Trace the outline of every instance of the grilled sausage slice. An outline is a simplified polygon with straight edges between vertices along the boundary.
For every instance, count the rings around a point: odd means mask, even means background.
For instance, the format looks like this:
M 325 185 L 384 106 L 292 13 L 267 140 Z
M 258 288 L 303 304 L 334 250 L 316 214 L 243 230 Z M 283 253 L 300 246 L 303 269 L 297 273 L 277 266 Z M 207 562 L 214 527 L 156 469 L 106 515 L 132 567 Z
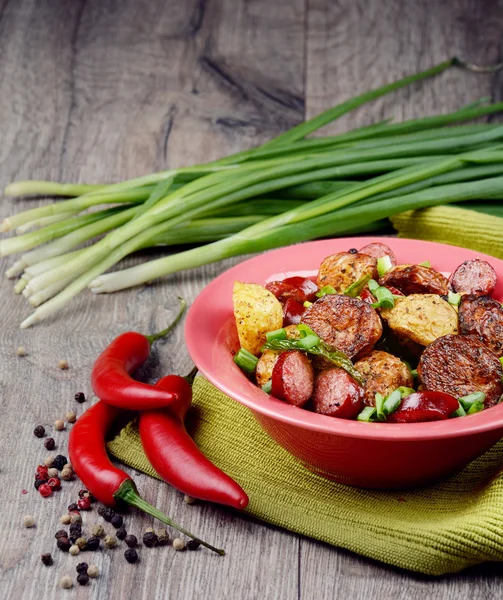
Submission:
M 364 379 L 364 404 L 371 406 L 375 406 L 375 395 L 377 392 L 386 396 L 400 386 L 413 387 L 413 378 L 406 364 L 397 357 L 384 351 L 375 350 L 369 355 L 355 363 L 355 368 L 360 372 Z
M 359 251 L 360 254 L 365 254 L 374 257 L 376 260 L 382 257 L 387 255 L 390 259 L 390 261 L 393 266 L 397 265 L 396 257 L 394 253 L 389 246 L 385 244 L 377 242 L 373 242 L 361 248 Z
M 366 275 L 370 275 L 374 279 L 377 275 L 377 260 L 373 257 L 365 254 L 346 252 L 342 252 L 325 258 L 320 266 L 317 281 L 319 287 L 332 286 L 336 292 L 342 294 L 352 284 Z
M 446 277 L 437 271 L 431 268 L 419 265 L 400 265 L 388 270 L 380 280 L 380 284 L 387 287 L 393 286 L 406 295 L 415 294 L 428 294 L 447 295 L 449 291 L 449 283 Z
M 307 403 L 313 392 L 314 378 L 314 371 L 310 361 L 304 353 L 296 350 L 281 353 L 279 357 L 276 361 L 272 373 L 272 385 L 271 394 L 275 397 L 286 401 L 295 406 L 300 407 Z
M 480 391 L 485 393 L 485 408 L 490 407 L 497 403 L 503 392 L 503 385 L 501 379 L 503 372 L 502 366 L 498 358 L 481 342 L 475 336 L 455 335 L 446 335 L 436 340 L 425 349 L 421 357 L 417 370 L 424 390 L 444 392 L 457 398 Z
M 450 278 L 450 284 L 453 291 L 458 293 L 479 295 L 480 296 L 490 296 L 494 291 L 497 281 L 497 276 L 495 271 L 489 263 L 483 260 L 476 259 L 466 261 L 459 265 Z
M 314 384 L 313 405 L 316 412 L 322 414 L 333 417 L 348 419 L 356 418 L 362 408 L 363 398 L 363 389 L 344 369 L 338 368 L 332 368 L 320 372 L 316 377 Z
M 359 299 L 341 295 L 332 294 L 324 296 L 307 309 L 302 318 L 301 322 L 309 326 L 322 339 L 329 345 L 343 352 L 350 358 L 369 352 L 382 335 L 382 323 L 375 310 L 367 303 Z
M 503 356 L 503 308 L 501 304 L 494 299 L 487 296 L 479 296 L 471 294 L 469 295 L 463 295 L 459 307 L 459 318 L 460 330 L 462 334 L 470 335 L 474 335 L 497 355 L 498 357 Z

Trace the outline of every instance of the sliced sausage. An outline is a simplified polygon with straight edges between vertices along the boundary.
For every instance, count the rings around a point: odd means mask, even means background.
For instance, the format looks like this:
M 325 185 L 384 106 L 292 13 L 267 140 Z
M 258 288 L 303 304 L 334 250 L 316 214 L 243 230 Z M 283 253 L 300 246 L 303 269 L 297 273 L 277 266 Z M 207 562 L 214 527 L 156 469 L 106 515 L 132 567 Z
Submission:
M 347 252 L 342 252 L 330 256 L 325 259 L 320 266 L 317 281 L 319 287 L 332 286 L 336 292 L 342 294 L 352 284 L 366 275 L 370 275 L 374 279 L 377 275 L 377 262 L 375 258 L 364 254 Z
M 359 253 L 368 255 L 373 257 L 377 260 L 384 256 L 388 256 L 390 259 L 390 261 L 393 266 L 397 265 L 396 257 L 394 253 L 389 246 L 385 244 L 377 242 L 372 243 L 368 244 L 360 249 Z
M 375 406 L 375 395 L 377 392 L 385 396 L 389 394 L 400 386 L 413 387 L 413 378 L 406 364 L 397 357 L 384 351 L 374 350 L 371 354 L 355 363 L 355 368 L 362 374 L 364 381 L 364 404 L 371 406 Z
M 503 385 L 501 379 L 503 372 L 502 366 L 498 358 L 481 342 L 475 336 L 455 335 L 446 335 L 436 340 L 425 349 L 421 357 L 417 370 L 424 390 L 443 392 L 458 398 L 474 392 L 483 392 L 485 396 L 485 406 L 490 407 L 497 403 L 503 393 Z
M 359 299 L 341 295 L 331 294 L 323 297 L 306 310 L 301 321 L 310 327 L 322 339 L 330 346 L 343 352 L 350 358 L 369 352 L 382 335 L 382 323 L 375 310 L 367 303 Z
M 386 272 L 384 276 L 380 278 L 380 284 L 387 287 L 392 286 L 406 295 L 413 294 L 428 294 L 447 295 L 449 291 L 449 283 L 446 277 L 437 271 L 431 268 L 419 265 L 399 265 Z
M 286 299 L 283 305 L 283 327 L 294 324 L 295 325 L 300 323 L 302 316 L 306 310 L 304 306 L 297 301 L 292 297 Z
M 319 373 L 316 377 L 314 384 L 313 405 L 316 412 L 322 414 L 333 417 L 348 419 L 356 418 L 361 410 L 363 401 L 363 389 L 343 368 L 330 368 Z
M 486 296 L 479 296 L 470 294 L 462 296 L 458 311 L 460 328 L 461 334 L 474 335 L 497 355 L 498 357 L 503 356 L 503 308 L 501 304 L 493 298 Z
M 301 407 L 307 402 L 313 393 L 314 377 L 314 371 L 310 361 L 304 353 L 296 350 L 281 353 L 274 366 L 272 373 L 272 385 L 271 394 L 275 397 L 286 401 L 295 406 Z
M 450 278 L 450 283 L 451 287 L 454 292 L 478 295 L 489 296 L 493 293 L 497 282 L 497 276 L 495 270 L 488 262 L 478 259 L 474 259 L 466 261 L 459 265 Z
M 318 291 L 318 286 L 312 281 L 310 279 L 298 276 L 293 276 L 280 281 L 275 281 L 267 283 L 265 287 L 272 293 L 273 293 L 280 302 L 284 302 L 291 297 L 299 303 L 302 304 L 306 301 L 314 302 L 316 299 L 316 294 Z
M 271 380 L 274 366 L 277 360 L 279 355 L 279 351 L 269 350 L 265 350 L 258 360 L 256 367 L 255 375 L 256 379 L 257 385 L 261 387 Z
M 448 419 L 459 407 L 458 400 L 452 396 L 442 392 L 423 391 L 411 394 L 402 400 L 400 407 L 393 413 L 387 417 L 387 421 L 395 423 L 405 423 L 435 421 Z

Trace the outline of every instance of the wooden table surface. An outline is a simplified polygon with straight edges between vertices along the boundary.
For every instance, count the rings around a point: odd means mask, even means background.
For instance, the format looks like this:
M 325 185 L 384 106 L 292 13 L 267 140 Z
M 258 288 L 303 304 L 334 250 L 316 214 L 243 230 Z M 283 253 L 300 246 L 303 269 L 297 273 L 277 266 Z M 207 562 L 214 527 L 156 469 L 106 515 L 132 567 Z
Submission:
M 344 99 L 457 54 L 477 64 L 501 61 L 503 10 L 497 0 L 157 0 L 66 0 L 0 0 L 0 185 L 26 178 L 89 182 L 111 182 L 170 167 L 206 161 L 257 144 Z M 28 311 L 24 298 L 14 295 L 7 279 L 0 286 L 0 387 L 2 463 L 0 469 L 0 598 L 25 600 L 62 597 L 126 599 L 231 599 L 356 598 L 482 600 L 502 597 L 501 565 L 485 565 L 437 580 L 398 570 L 213 506 L 186 506 L 178 492 L 143 475 L 134 475 L 146 498 L 199 534 L 228 549 L 224 559 L 205 551 L 177 554 L 171 549 L 141 549 L 141 563 L 129 566 L 119 550 L 80 555 L 98 564 L 102 575 L 85 588 L 61 591 L 57 581 L 66 573 L 74 576 L 77 559 L 56 550 L 53 535 L 68 503 L 74 500 L 80 484 L 65 484 L 63 491 L 43 501 L 33 488 L 33 470 L 48 452 L 31 431 L 39 423 L 49 426 L 69 409 L 84 410 L 72 397 L 79 390 L 90 393 L 89 377 L 92 361 L 111 338 L 128 329 L 155 331 L 172 319 L 178 294 L 192 301 L 208 282 L 240 258 L 179 274 L 155 285 L 107 296 L 84 293 L 56 318 L 24 332 L 17 327 Z M 410 87 L 362 109 L 332 125 L 332 132 L 394 116 L 397 120 L 452 110 L 483 96 L 500 97 L 501 79 L 452 70 L 437 79 Z M 151 373 L 153 379 L 170 372 L 186 372 L 190 365 L 181 326 L 166 343 L 160 343 Z M 37 205 L 40 201 L 3 199 L 0 209 L 2 218 L 20 208 Z M 128 516 L 129 530 L 140 534 L 153 520 Z M 67 432 L 55 432 L 59 452 L 66 454 Z M 21 518 L 28 513 L 36 516 L 36 529 L 24 529 Z M 53 551 L 55 566 L 44 568 L 38 556 Z M 58 370 L 58 359 L 68 359 L 69 371 Z M 22 343 L 28 356 L 19 359 L 14 351 Z M 101 521 L 95 513 L 85 516 L 87 525 Z M 2 274 L 13 258 L 0 262 Z

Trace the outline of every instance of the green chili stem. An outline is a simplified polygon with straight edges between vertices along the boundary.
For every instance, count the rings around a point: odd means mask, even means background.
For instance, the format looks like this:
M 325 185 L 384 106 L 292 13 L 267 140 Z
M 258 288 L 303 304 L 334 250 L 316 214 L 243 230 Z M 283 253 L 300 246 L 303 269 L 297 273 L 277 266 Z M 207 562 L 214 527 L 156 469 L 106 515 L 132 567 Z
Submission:
M 180 320 L 185 310 L 187 305 L 186 301 L 182 297 L 177 297 L 180 303 L 180 307 L 177 315 L 172 323 L 168 327 L 161 331 L 153 335 L 145 336 L 148 340 L 151 345 L 158 340 L 168 335 L 176 326 Z

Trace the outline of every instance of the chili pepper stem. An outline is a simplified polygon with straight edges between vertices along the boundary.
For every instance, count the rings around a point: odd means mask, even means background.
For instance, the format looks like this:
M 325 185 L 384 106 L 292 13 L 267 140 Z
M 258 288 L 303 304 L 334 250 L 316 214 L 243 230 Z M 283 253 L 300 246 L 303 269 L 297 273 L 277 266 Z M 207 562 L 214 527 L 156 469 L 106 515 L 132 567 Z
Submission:
M 193 368 L 188 375 L 187 375 L 183 377 L 192 387 L 195 378 L 197 374 L 198 370 L 197 366 L 194 366 Z
M 182 297 L 178 297 L 180 304 L 180 308 L 178 313 L 175 319 L 168 327 L 163 330 L 159 332 L 149 336 L 145 336 L 148 340 L 151 345 L 159 339 L 164 337 L 168 335 L 174 328 L 177 324 L 181 318 L 186 308 L 186 302 Z
M 207 548 L 215 552 L 220 555 L 225 555 L 225 550 L 217 548 L 209 544 L 198 538 L 191 533 L 180 526 L 156 508 L 144 500 L 139 494 L 133 481 L 126 479 L 121 485 L 114 495 L 115 498 L 139 509 L 191 538 Z

